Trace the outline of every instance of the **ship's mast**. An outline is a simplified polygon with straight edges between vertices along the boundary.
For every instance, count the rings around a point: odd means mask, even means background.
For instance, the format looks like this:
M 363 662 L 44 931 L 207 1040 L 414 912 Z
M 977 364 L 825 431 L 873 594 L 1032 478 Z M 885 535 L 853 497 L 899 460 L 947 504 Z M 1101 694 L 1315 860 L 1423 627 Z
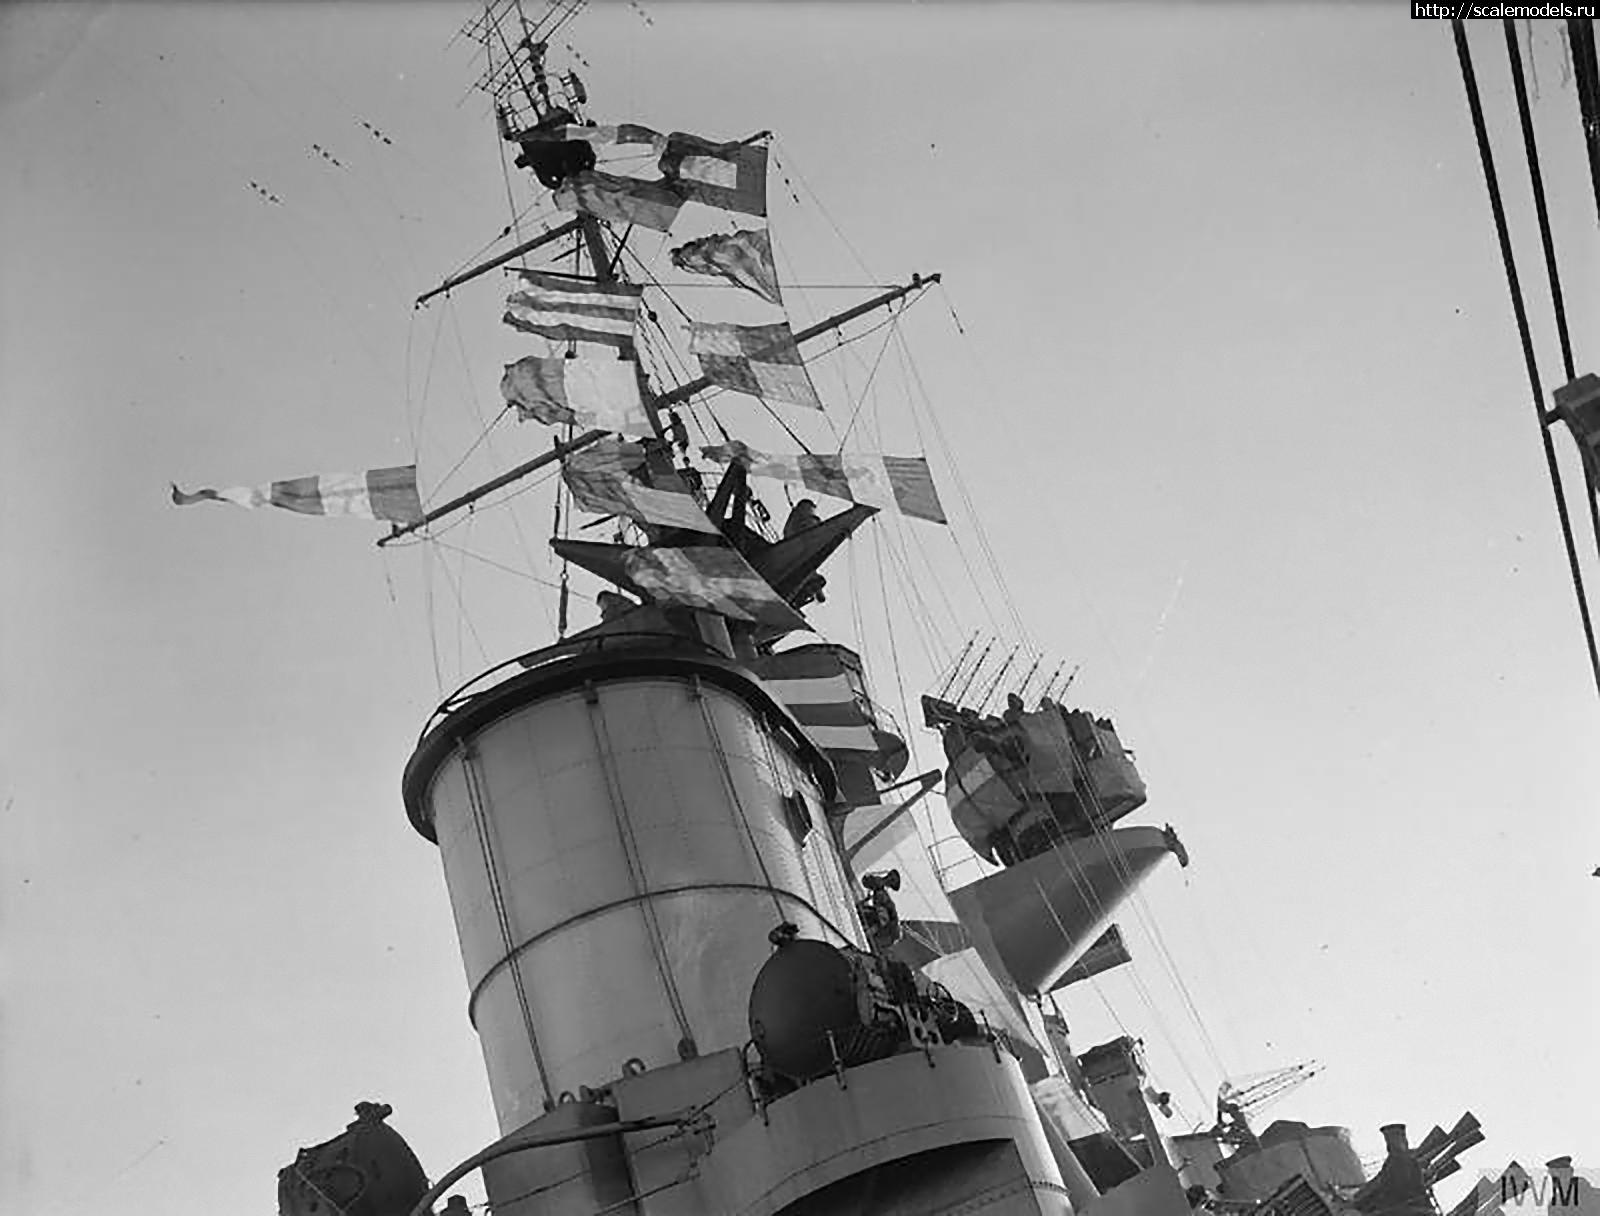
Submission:
M 382 547 L 478 501 L 487 495 L 600 440 L 611 432 L 601 429 L 593 429 L 569 440 L 555 444 L 552 449 L 516 466 L 438 507 L 434 508 L 412 523 L 396 527 L 376 543 Z M 910 281 L 823 320 L 793 335 L 797 344 L 810 340 L 877 309 L 886 307 L 907 296 L 938 283 L 940 274 L 914 275 Z M 700 376 L 654 397 L 653 405 L 656 411 L 684 402 L 713 386 L 709 378 Z
M 564 93 L 560 103 L 552 99 L 551 78 L 544 59 L 549 39 L 581 9 L 583 0 L 558 0 L 531 25 L 521 10 L 520 0 L 491 0 L 484 12 L 462 31 L 482 44 L 489 62 L 477 86 L 492 96 L 502 137 L 512 141 L 530 129 L 579 119 L 588 94 L 573 73 L 557 79 Z M 618 265 L 626 235 L 613 247 L 605 226 L 592 215 L 584 214 L 448 279 L 416 300 L 418 306 L 522 255 L 577 233 L 593 265 L 593 281 L 600 284 L 619 283 Z M 404 537 L 604 438 L 610 431 L 594 429 L 553 445 L 551 449 L 490 479 L 426 513 L 415 522 L 395 527 L 377 542 L 380 547 Z M 835 314 L 793 335 L 798 345 L 940 281 L 938 273 L 913 276 L 909 282 Z M 656 438 L 666 438 L 661 412 L 714 386 L 704 375 L 661 393 L 654 392 L 634 349 L 621 352 L 634 358 L 643 405 Z M 769 135 L 764 130 L 742 142 L 749 143 Z

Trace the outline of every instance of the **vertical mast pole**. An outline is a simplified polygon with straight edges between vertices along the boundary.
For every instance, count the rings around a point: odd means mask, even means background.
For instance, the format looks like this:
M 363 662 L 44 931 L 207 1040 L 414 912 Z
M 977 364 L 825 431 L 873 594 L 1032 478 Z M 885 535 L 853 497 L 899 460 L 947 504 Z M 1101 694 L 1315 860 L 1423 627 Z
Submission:
M 612 256 L 599 222 L 592 216 L 582 215 L 580 219 L 581 231 L 589 253 L 597 281 L 602 284 L 615 284 L 618 280 L 614 270 Z M 641 397 L 653 430 L 659 438 L 664 435 L 657 399 L 645 376 L 635 343 L 628 352 L 634 359 Z

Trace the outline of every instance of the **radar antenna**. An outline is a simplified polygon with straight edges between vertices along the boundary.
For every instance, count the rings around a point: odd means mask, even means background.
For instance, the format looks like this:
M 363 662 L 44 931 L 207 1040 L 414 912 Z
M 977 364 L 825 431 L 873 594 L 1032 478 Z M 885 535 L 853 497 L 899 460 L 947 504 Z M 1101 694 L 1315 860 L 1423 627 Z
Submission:
M 462 35 L 478 43 L 484 50 L 486 67 L 474 86 L 492 97 L 503 135 L 508 138 L 537 126 L 561 108 L 574 115 L 588 97 L 575 72 L 552 78 L 545 61 L 551 39 L 581 11 L 586 0 L 552 0 L 538 18 L 530 22 L 520 0 L 488 0 L 481 13 L 463 27 Z

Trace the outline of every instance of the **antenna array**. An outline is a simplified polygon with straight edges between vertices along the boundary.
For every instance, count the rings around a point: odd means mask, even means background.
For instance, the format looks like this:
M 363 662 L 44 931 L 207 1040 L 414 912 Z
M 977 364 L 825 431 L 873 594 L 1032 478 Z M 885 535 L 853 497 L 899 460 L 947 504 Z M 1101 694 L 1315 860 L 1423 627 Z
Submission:
M 576 75 L 571 72 L 555 81 L 563 96 L 553 100 L 545 58 L 551 39 L 584 8 L 585 0 L 552 0 L 538 18 L 530 23 L 519 0 L 488 0 L 482 12 L 462 27 L 461 35 L 478 43 L 484 49 L 485 67 L 474 86 L 492 97 L 506 131 L 520 131 L 535 127 L 554 107 L 564 104 L 568 109 L 583 102 L 584 90 Z
M 1028 698 L 1028 690 L 1046 660 L 1043 652 L 1035 653 L 1030 662 L 1020 646 L 1013 646 L 1005 654 L 997 668 L 985 671 L 991 654 L 995 654 L 1000 640 L 994 636 L 984 640 L 976 632 L 965 644 L 957 656 L 947 676 L 940 682 L 936 698 L 960 704 L 976 689 L 981 690 L 976 704 L 969 707 L 984 713 L 992 698 L 1003 691 L 1002 684 L 1020 656 L 1029 663 L 1019 685 L 1013 690 L 1019 697 Z M 1064 693 L 1079 672 L 1078 664 L 1061 680 L 1068 661 L 1062 659 L 1038 688 L 1033 700 L 1037 703 Z

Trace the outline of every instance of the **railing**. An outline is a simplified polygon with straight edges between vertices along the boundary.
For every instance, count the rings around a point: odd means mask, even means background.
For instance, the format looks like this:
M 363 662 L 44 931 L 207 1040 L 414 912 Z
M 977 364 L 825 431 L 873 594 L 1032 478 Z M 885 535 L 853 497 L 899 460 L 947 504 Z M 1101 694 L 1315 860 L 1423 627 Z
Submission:
M 724 654 L 698 639 L 679 633 L 664 631 L 626 631 L 573 638 L 517 655 L 479 673 L 461 685 L 440 702 L 430 714 L 419 735 L 419 740 L 427 735 L 438 723 L 493 689 L 526 672 L 576 656 L 601 653 L 609 647 L 614 650 L 624 646 L 637 646 L 644 642 L 662 644 L 674 650 L 689 650 L 725 660 Z

